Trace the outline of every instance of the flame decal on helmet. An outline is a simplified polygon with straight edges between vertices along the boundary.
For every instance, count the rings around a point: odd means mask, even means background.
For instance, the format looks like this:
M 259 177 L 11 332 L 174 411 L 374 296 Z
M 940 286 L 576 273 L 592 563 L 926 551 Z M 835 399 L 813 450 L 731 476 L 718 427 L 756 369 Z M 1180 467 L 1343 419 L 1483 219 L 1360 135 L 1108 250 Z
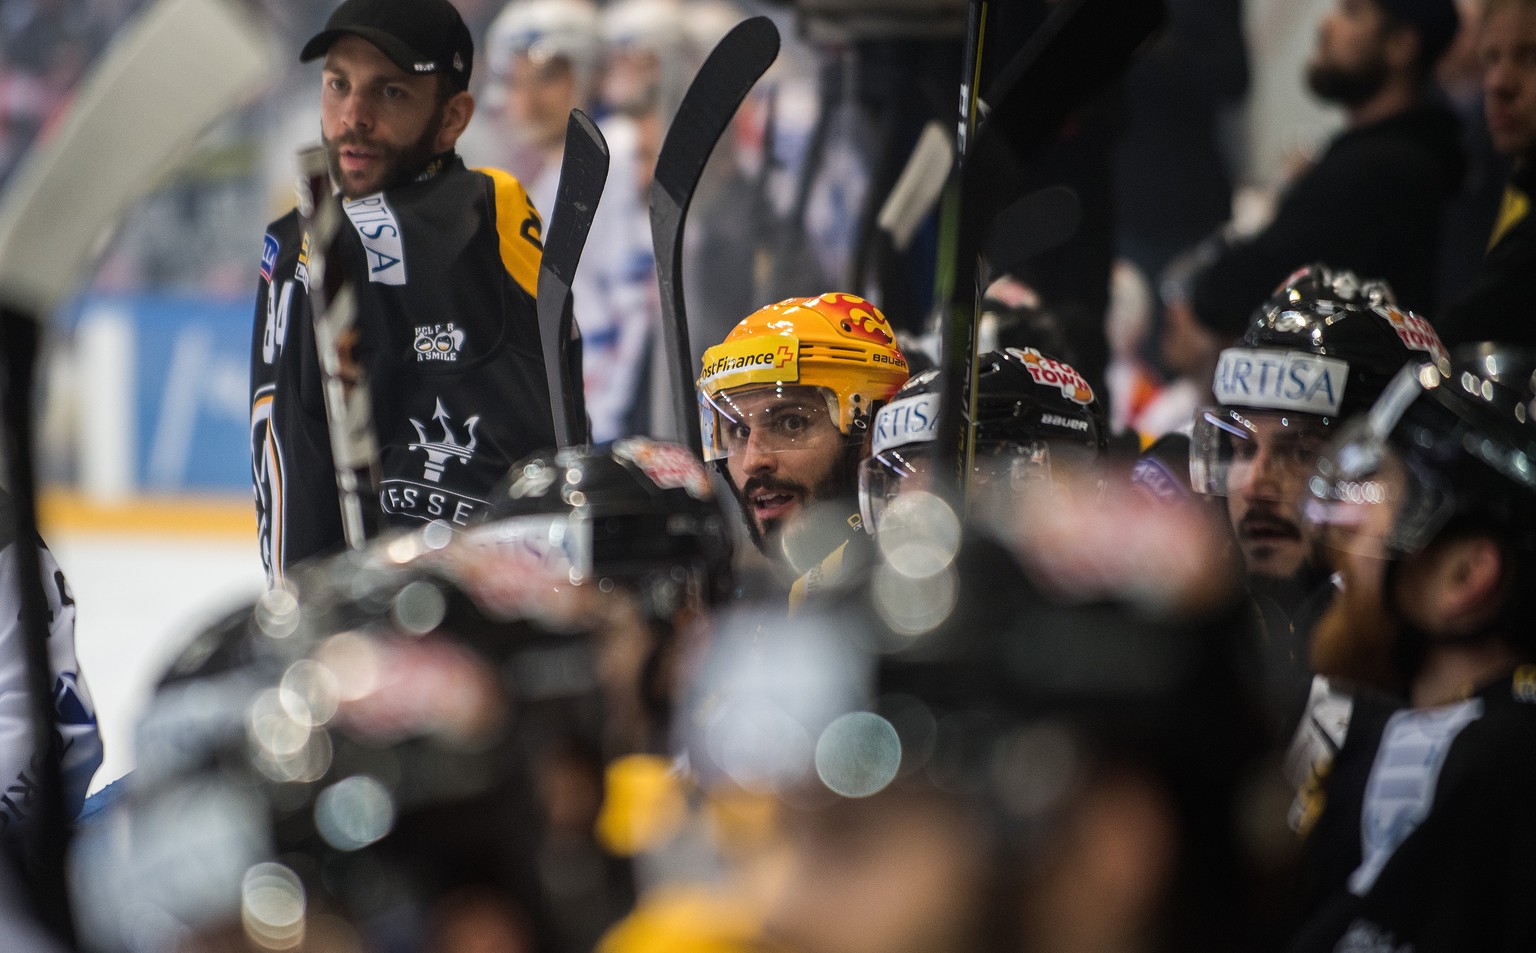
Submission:
M 817 299 L 823 306 L 820 310 L 833 312 L 828 317 L 835 317 L 842 331 L 849 335 L 883 345 L 891 345 L 895 340 L 894 334 L 883 314 L 870 302 L 858 296 L 841 293 L 827 293 Z

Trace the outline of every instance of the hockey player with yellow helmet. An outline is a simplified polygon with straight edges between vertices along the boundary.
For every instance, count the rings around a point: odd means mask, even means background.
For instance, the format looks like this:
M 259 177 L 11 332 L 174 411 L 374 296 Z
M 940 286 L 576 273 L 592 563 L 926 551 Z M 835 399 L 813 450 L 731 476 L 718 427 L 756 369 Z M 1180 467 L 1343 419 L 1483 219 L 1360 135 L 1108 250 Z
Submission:
M 858 465 L 868 455 L 870 426 L 875 412 L 908 378 L 908 365 L 882 312 L 869 301 L 851 294 L 827 293 L 816 297 L 789 299 L 760 309 L 742 320 L 721 343 L 706 351 L 698 384 L 704 454 L 727 478 L 739 502 L 751 537 L 767 557 L 808 575 L 796 587 L 814 589 L 822 576 L 835 575 L 848 553 L 848 542 L 862 535 L 856 497 Z

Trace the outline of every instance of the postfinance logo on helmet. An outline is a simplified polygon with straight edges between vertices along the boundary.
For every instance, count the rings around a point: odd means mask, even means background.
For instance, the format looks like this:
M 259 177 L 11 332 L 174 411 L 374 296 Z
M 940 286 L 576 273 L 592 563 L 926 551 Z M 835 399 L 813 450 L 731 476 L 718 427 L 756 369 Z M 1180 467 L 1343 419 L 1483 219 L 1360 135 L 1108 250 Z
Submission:
M 765 341 L 760 338 L 729 341 L 708 350 L 698 386 L 710 391 L 720 391 L 752 384 L 791 383 L 799 381 L 799 340 L 791 335 L 783 335 L 775 341 Z

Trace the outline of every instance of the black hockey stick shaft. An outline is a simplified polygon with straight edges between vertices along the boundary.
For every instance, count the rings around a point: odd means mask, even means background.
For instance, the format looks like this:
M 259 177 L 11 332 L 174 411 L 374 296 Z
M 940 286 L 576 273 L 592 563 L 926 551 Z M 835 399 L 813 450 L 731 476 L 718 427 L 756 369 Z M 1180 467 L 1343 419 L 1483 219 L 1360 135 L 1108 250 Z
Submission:
M 15 530 L 14 538 L 18 615 L 24 638 L 26 685 L 30 712 L 33 756 L 26 770 L 34 780 L 27 828 L 22 831 L 24 869 L 38 916 L 63 942 L 73 944 L 73 927 L 65 873 L 69 818 L 65 817 L 61 763 L 62 747 L 54 711 L 54 681 L 47 641 L 50 628 L 38 546 L 41 539 L 36 520 L 36 491 L 33 445 L 33 387 L 40 328 L 35 318 L 10 307 L 0 306 L 0 350 L 4 355 L 3 381 L 4 449 Z
M 379 481 L 377 442 L 372 423 L 371 393 L 365 368 L 349 358 L 357 342 L 357 299 L 344 265 L 339 239 L 342 233 L 343 211 L 338 197 L 333 194 L 324 148 L 314 147 L 300 152 L 301 177 L 306 189 L 299 209 L 309 244 L 310 304 L 342 524 L 347 547 L 359 551 L 380 530 L 381 514 L 377 489 Z
M 4 450 L 16 523 L 17 597 L 25 650 L 35 776 L 29 832 L 34 868 L 28 875 L 36 915 L 59 937 L 73 946 L 73 928 L 64 874 L 68 832 L 64 808 L 48 637 L 48 610 L 38 546 L 33 430 L 34 368 L 41 327 L 75 288 L 101 240 L 135 198 L 150 190 L 168 166 L 185 152 L 205 126 L 265 81 L 271 47 L 261 26 L 236 5 L 216 0 L 159 0 L 142 10 L 95 64 L 53 132 L 33 146 L 13 176 L 0 207 L 0 351 L 4 351 Z
M 703 455 L 695 392 L 683 283 L 683 246 L 685 217 L 708 160 L 750 90 L 776 58 L 781 44 L 777 29 L 768 18 L 759 16 L 742 21 L 721 40 L 697 72 L 668 130 L 659 154 L 650 193 L 650 219 L 662 313 L 663 336 L 671 378 L 672 401 L 678 435 L 696 454 Z
M 982 104 L 980 92 L 984 63 L 990 52 L 995 24 L 995 0 L 970 0 L 968 32 L 961 78 L 961 106 L 955 146 L 955 160 L 942 194 L 939 238 L 940 248 L 935 294 L 943 318 L 940 363 L 943 369 L 938 437 L 940 453 L 955 461 L 951 472 L 957 492 L 956 504 L 964 511 L 968 477 L 973 465 L 972 416 L 977 325 L 980 296 L 979 230 L 974 207 L 964 199 L 971 145 L 979 127 Z
M 1020 235 L 1016 246 L 1040 245 L 1035 254 L 1057 244 L 1074 227 L 1065 220 L 1077 217 L 1077 204 L 1057 197 L 1031 197 L 1018 204 L 1040 216 L 1059 215 L 1062 220 L 1024 222 L 1015 203 L 1021 168 L 1059 138 L 1063 127 L 1079 108 L 1125 69 L 1136 49 L 1159 27 L 1166 13 L 1162 0 L 1056 0 L 1045 20 L 999 70 L 982 70 L 992 13 L 1001 6 L 994 0 L 972 0 L 971 44 L 977 59 L 968 58 L 962 90 L 970 94 L 962 121 L 958 164 L 945 190 L 936 299 L 945 319 L 942 362 L 945 372 L 944 405 L 939 431 L 940 446 L 957 461 L 956 472 L 962 488 L 971 468 L 971 424 L 977 399 L 973 375 L 980 294 L 987 276 L 982 243 L 1015 266 L 1028 256 L 1004 249 L 1009 241 L 990 230 L 999 209 L 1013 208 L 1012 226 L 1033 234 Z M 987 73 L 995 74 L 987 88 L 985 109 L 976 95 Z
M 573 332 L 572 283 L 607 180 L 610 156 L 604 137 L 589 117 L 579 109 L 573 109 L 569 116 L 555 205 L 544 238 L 536 296 L 538 320 L 557 442 L 561 448 L 590 442 L 581 394 L 582 381 L 579 361 L 572 360 L 571 341 Z

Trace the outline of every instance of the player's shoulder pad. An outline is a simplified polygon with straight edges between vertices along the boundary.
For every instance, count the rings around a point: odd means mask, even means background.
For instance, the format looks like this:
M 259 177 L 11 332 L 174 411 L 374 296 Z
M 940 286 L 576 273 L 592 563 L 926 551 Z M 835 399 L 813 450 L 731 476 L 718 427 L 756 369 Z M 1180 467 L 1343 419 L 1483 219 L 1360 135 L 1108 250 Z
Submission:
M 508 273 L 531 296 L 536 295 L 538 275 L 542 252 L 542 219 L 532 200 L 519 180 L 506 171 L 490 168 L 473 169 L 491 179 L 494 192 L 494 212 L 502 261 Z

